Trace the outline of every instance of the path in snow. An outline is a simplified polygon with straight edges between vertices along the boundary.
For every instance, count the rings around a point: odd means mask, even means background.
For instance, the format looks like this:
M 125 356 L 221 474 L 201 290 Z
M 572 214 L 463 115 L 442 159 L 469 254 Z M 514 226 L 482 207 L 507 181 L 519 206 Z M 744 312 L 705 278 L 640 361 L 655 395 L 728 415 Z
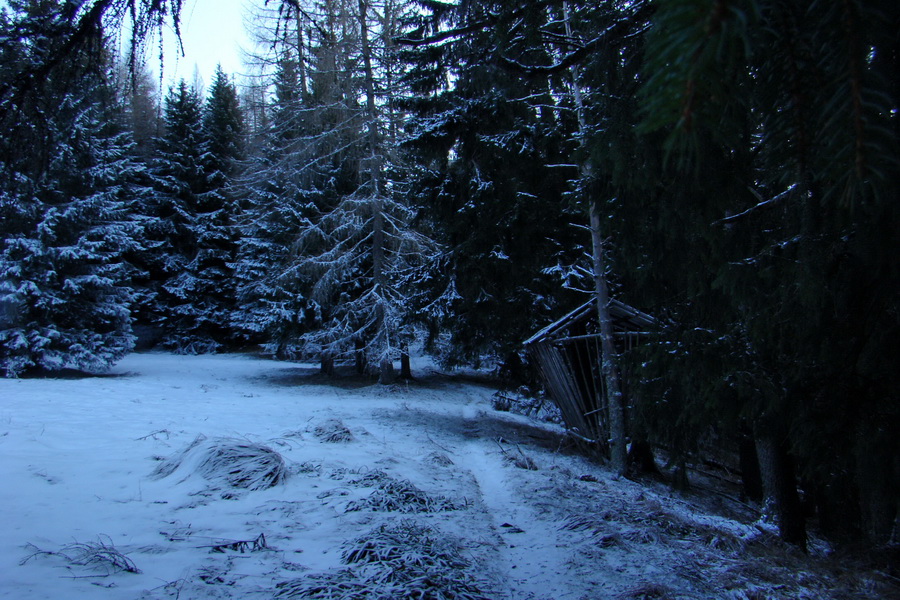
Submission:
M 559 523 L 549 522 L 537 514 L 518 494 L 513 479 L 505 472 L 511 467 L 500 447 L 508 442 L 500 436 L 494 437 L 481 426 L 486 416 L 481 410 L 473 410 L 468 406 L 464 408 L 465 433 L 473 439 L 463 445 L 457 464 L 471 472 L 480 487 L 481 499 L 491 520 L 487 524 L 499 537 L 498 549 L 500 570 L 507 585 L 510 598 L 545 600 L 555 599 L 566 600 L 579 598 L 584 590 L 571 590 L 566 562 L 560 550 L 566 546 L 560 538 Z M 510 446 L 506 451 L 512 455 L 522 457 L 518 447 Z

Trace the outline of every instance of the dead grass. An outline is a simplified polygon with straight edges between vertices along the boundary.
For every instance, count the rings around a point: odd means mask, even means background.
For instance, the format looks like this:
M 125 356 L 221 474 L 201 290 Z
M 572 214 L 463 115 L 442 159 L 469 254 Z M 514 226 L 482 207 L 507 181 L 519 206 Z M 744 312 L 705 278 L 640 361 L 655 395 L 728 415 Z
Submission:
M 672 600 L 675 598 L 669 588 L 660 584 L 648 582 L 642 582 L 636 586 L 617 596 L 617 600 Z
M 446 467 L 453 466 L 454 464 L 453 460 L 449 458 L 446 454 L 439 452 L 433 452 L 426 457 L 425 461 L 431 464 L 438 466 Z
M 489 600 L 468 572 L 469 562 L 461 555 L 459 547 L 435 528 L 407 520 L 395 524 L 384 525 L 346 544 L 341 559 L 349 567 L 278 583 L 275 596 L 279 599 L 306 599 L 391 600 L 397 599 L 444 600 Z
M 353 441 L 354 437 L 352 433 L 340 419 L 329 419 L 324 422 L 316 426 L 313 431 L 314 435 L 322 441 L 328 443 L 344 443 Z
M 70 566 L 82 567 L 95 572 L 96 576 L 105 577 L 120 572 L 124 572 L 137 574 L 141 572 L 129 557 L 117 549 L 109 538 L 102 535 L 96 542 L 74 542 L 63 547 L 57 551 L 45 551 L 31 544 L 27 545 L 34 552 L 19 562 L 21 566 L 37 556 L 47 556 L 61 558 Z
M 398 480 L 386 476 L 376 483 L 377 487 L 371 494 L 363 499 L 352 501 L 346 507 L 347 512 L 367 510 L 386 512 L 413 513 L 429 513 L 455 510 L 461 507 L 442 496 L 432 496 L 419 489 L 407 480 Z
M 289 477 L 289 470 L 281 455 L 267 446 L 243 440 L 227 438 L 208 439 L 199 435 L 187 448 L 162 461 L 150 476 L 157 478 L 168 477 L 181 468 L 188 468 L 188 475 L 198 474 L 218 488 L 233 488 L 249 490 L 267 489 L 283 483 Z
M 528 470 L 538 470 L 538 466 L 534 460 L 524 452 L 518 444 L 516 444 L 516 452 L 505 449 L 502 443 L 503 439 L 499 439 L 497 442 L 505 461 L 512 464 L 518 468 Z
M 265 535 L 262 533 L 253 540 L 245 540 L 225 541 L 208 546 L 211 552 L 222 553 L 229 551 L 240 553 L 249 553 L 267 550 L 271 550 L 266 541 Z

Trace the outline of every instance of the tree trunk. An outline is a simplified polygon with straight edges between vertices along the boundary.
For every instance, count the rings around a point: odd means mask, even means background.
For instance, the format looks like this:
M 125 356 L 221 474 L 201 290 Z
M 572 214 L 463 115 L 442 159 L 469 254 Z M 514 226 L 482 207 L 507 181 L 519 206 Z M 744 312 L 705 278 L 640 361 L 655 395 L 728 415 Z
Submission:
M 381 359 L 379 371 L 379 377 L 378 382 L 383 385 L 388 385 L 394 382 L 396 378 L 394 369 L 393 362 L 388 356 Z
M 589 214 L 593 251 L 593 274 L 601 343 L 600 370 L 604 381 L 608 410 L 610 438 L 608 441 L 610 448 L 611 467 L 618 476 L 625 476 L 627 469 L 627 451 L 626 418 L 623 396 L 616 361 L 616 352 L 613 338 L 612 323 L 609 307 L 609 295 L 604 262 L 603 239 L 597 198 L 589 198 Z M 573 66 L 571 70 L 573 82 L 572 87 L 579 127 L 579 133 L 583 145 L 587 127 L 577 69 Z M 582 180 L 589 181 L 594 177 L 589 163 L 585 162 L 580 168 Z M 568 4 L 563 4 L 566 32 L 569 37 L 574 36 L 569 21 Z
M 897 492 L 897 476 L 900 471 L 900 458 L 893 456 L 891 450 L 878 443 L 879 437 L 876 424 L 864 423 L 856 427 L 855 459 L 856 473 L 856 481 L 859 497 L 861 524 L 866 539 L 874 545 L 882 545 L 890 543 L 896 534 L 897 523 L 900 518 L 900 499 Z
M 297 8 L 296 17 L 296 27 L 298 68 L 300 95 L 301 100 L 306 98 L 307 90 L 306 63 L 304 53 L 304 44 L 302 28 L 302 16 L 301 11 Z
M 628 461 L 635 471 L 641 474 L 659 474 L 651 444 L 644 440 L 633 441 L 628 454 Z
M 739 446 L 739 462 L 741 471 L 742 485 L 742 496 L 755 502 L 761 502 L 763 499 L 763 486 L 760 471 L 760 465 L 754 441 L 751 435 L 741 435 Z
M 412 378 L 409 349 L 408 344 L 404 341 L 401 345 L 400 364 L 401 362 L 400 375 L 400 379 L 411 380 Z
M 391 343 L 391 325 L 386 318 L 385 301 L 385 266 L 384 262 L 385 224 L 381 194 L 381 165 L 378 153 L 379 147 L 374 73 L 372 63 L 372 51 L 369 41 L 368 26 L 369 0 L 358 0 L 361 49 L 365 78 L 369 160 L 369 177 L 372 197 L 371 206 L 373 221 L 372 253 L 373 265 L 373 280 L 377 305 L 375 309 L 376 324 L 375 345 L 376 354 L 379 358 L 379 383 L 386 384 L 392 383 L 395 378 L 393 365 Z
M 355 367 L 357 375 L 362 375 L 366 373 L 367 364 L 364 344 L 361 338 L 357 337 L 354 341 L 355 345 Z
M 320 373 L 321 373 L 330 377 L 334 376 L 335 373 L 334 358 L 331 352 L 323 351 L 320 358 Z
M 604 381 L 609 410 L 609 418 L 611 465 L 617 475 L 625 475 L 627 468 L 627 442 L 625 406 L 616 361 L 617 354 L 614 343 L 612 322 L 609 306 L 610 302 L 604 264 L 600 218 L 596 202 L 591 202 L 590 219 L 593 247 L 593 265 L 597 313 L 600 329 L 601 350 L 600 363 L 601 371 Z
M 787 542 L 798 546 L 805 551 L 807 543 L 805 522 L 797 488 L 793 462 L 787 451 L 786 445 L 771 434 L 763 434 L 756 437 L 756 449 L 759 460 L 759 466 L 767 506 L 773 510 L 781 538 Z

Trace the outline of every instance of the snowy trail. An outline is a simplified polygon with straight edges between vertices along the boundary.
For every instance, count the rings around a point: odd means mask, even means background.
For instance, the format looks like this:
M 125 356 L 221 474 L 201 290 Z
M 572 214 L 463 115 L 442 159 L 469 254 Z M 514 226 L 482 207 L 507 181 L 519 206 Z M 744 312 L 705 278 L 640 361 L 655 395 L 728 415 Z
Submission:
M 502 576 L 508 587 L 507 594 L 510 599 L 565 600 L 580 598 L 584 590 L 569 590 L 571 580 L 567 575 L 568 568 L 560 554 L 561 542 L 557 523 L 549 522 L 541 517 L 528 505 L 527 500 L 518 496 L 515 483 L 506 471 L 509 467 L 505 462 L 497 439 L 485 438 L 479 423 L 483 413 L 471 411 L 467 406 L 464 410 L 466 434 L 474 438 L 462 447 L 457 464 L 471 472 L 478 484 L 481 498 L 490 518 L 488 525 L 498 538 L 499 563 Z

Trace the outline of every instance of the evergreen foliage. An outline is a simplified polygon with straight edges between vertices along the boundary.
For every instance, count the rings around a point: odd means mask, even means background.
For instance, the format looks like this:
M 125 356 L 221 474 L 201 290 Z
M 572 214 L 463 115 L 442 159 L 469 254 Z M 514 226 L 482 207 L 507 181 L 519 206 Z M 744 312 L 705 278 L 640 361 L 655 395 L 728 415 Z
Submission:
M 100 64 L 81 63 L 79 91 L 69 91 L 66 73 L 45 84 L 39 103 L 34 98 L 4 99 L 3 124 L 8 129 L 0 146 L 0 330 L 0 366 L 9 377 L 35 367 L 55 372 L 66 368 L 102 372 L 132 348 L 129 273 L 122 254 L 134 246 L 139 230 L 127 211 L 139 191 L 135 185 L 138 168 L 129 155 L 131 144 L 125 135 L 117 132 L 111 92 L 104 80 L 107 74 Z M 71 33 L 60 4 L 50 2 L 14 7 L 20 11 L 0 22 L 4 42 L 2 71 L 29 70 L 47 55 L 59 51 L 59 38 L 37 34 L 17 40 L 12 31 L 46 32 L 54 27 L 63 36 Z
M 900 100 L 891 74 L 896 66 L 898 9 L 879 2 L 849 2 L 837 4 L 750 2 L 710 11 L 695 3 L 660 3 L 648 49 L 648 81 L 643 91 L 646 130 L 668 129 L 668 150 L 689 168 L 716 173 L 720 183 L 706 195 L 720 195 L 718 215 L 695 224 L 696 231 L 713 230 L 715 258 L 707 263 L 709 287 L 691 300 L 702 305 L 717 305 L 712 339 L 726 350 L 717 379 L 731 392 L 707 397 L 735 407 L 758 435 L 788 449 L 811 496 L 815 497 L 827 528 L 847 530 L 859 525 L 871 540 L 887 541 L 897 513 L 897 464 L 873 458 L 898 454 L 896 440 L 887 432 L 898 425 L 897 371 L 888 366 L 899 349 L 887 332 L 898 331 L 897 240 L 885 231 L 897 231 L 896 193 L 898 156 L 896 110 Z M 831 522 L 827 516 L 847 511 L 855 495 L 861 500 L 855 519 Z M 697 346 L 685 346 L 686 356 Z
M 410 336 L 409 301 L 414 282 L 421 277 L 437 251 L 435 244 L 411 226 L 416 211 L 406 203 L 403 163 L 396 146 L 398 115 L 392 104 L 398 63 L 389 47 L 394 19 L 388 4 L 378 6 L 379 19 L 370 4 L 336 3 L 310 9 L 302 14 L 316 26 L 305 51 L 280 40 L 283 53 L 277 73 L 271 127 L 264 156 L 250 170 L 252 211 L 242 248 L 243 303 L 238 316 L 251 329 L 268 331 L 272 337 L 271 350 L 287 355 L 322 355 L 326 363 L 338 357 L 367 353 L 370 364 L 388 368 Z M 283 26 L 295 26 L 294 15 L 288 14 Z
M 896 231 L 897 149 L 897 87 L 891 75 L 897 61 L 897 8 L 882 2 L 809 3 L 751 2 L 640 2 L 617 5 L 561 2 L 506 3 L 481 11 L 482 6 L 424 3 L 431 13 L 405 42 L 413 50 L 424 93 L 410 100 L 431 118 L 420 121 L 422 146 L 451 163 L 466 147 L 446 132 L 460 121 L 447 101 L 439 112 L 437 103 L 466 88 L 465 61 L 445 56 L 471 43 L 486 71 L 498 64 L 536 88 L 575 66 L 586 109 L 582 149 L 573 159 L 589 177 L 576 181 L 576 197 L 601 199 L 613 233 L 614 275 L 624 296 L 672 324 L 660 340 L 637 356 L 641 402 L 631 405 L 632 435 L 646 434 L 683 458 L 752 431 L 775 470 L 788 475 L 795 464 L 808 498 L 816 502 L 825 529 L 853 529 L 853 518 L 838 524 L 829 515 L 852 513 L 871 540 L 888 539 L 897 515 L 897 464 L 884 458 L 898 453 L 888 432 L 896 426 L 898 401 L 891 362 L 898 354 L 890 333 L 897 330 L 896 241 L 884 232 Z M 780 476 L 782 489 L 773 491 L 784 537 L 802 545 L 805 537 L 785 489 L 797 487 L 791 476 Z M 447 87 L 441 60 L 458 67 Z M 436 168 L 432 186 L 444 186 L 447 178 Z M 498 121 L 493 115 L 477 119 L 481 127 Z M 575 129 L 569 124 L 561 139 L 573 140 Z M 464 181 L 484 182 L 480 169 Z M 503 164 L 504 184 L 515 169 Z M 478 164 L 476 155 L 465 155 L 468 164 Z
M 322 200 L 322 195 L 306 182 L 310 180 L 306 166 L 311 157 L 303 151 L 301 109 L 297 95 L 298 77 L 296 60 L 286 58 L 280 61 L 275 76 L 275 94 L 262 136 L 262 147 L 247 162 L 246 173 L 241 183 L 244 194 L 245 209 L 239 224 L 240 244 L 235 273 L 238 284 L 238 302 L 232 318 L 234 326 L 250 339 L 259 340 L 270 353 L 283 358 L 296 358 L 304 355 L 300 337 L 314 321 L 315 309 L 307 300 L 308 284 L 294 267 L 296 237 Z
M 228 192 L 241 150 L 241 116 L 234 87 L 220 70 L 217 74 L 206 109 L 198 94 L 183 81 L 171 89 L 165 100 L 164 135 L 159 139 L 152 170 L 156 194 L 145 214 L 152 220 L 147 232 L 152 247 L 145 258 L 153 295 L 147 310 L 149 320 L 161 327 L 164 347 L 187 353 L 211 352 L 232 341 L 234 336 L 230 325 L 235 293 L 232 271 L 236 248 L 232 225 L 234 202 Z
M 485 25 L 530 10 L 529 6 L 495 3 L 452 8 L 428 2 L 425 14 L 414 17 L 406 40 L 406 59 L 412 66 L 407 77 L 411 94 L 404 99 L 414 116 L 410 125 L 412 132 L 406 143 L 416 154 L 418 165 L 412 190 L 440 240 L 446 246 L 445 269 L 432 280 L 433 295 L 444 299 L 428 305 L 423 317 L 449 332 L 450 344 L 444 359 L 455 365 L 490 358 L 515 365 L 523 339 L 573 301 L 559 295 L 559 274 L 567 280 L 583 260 L 583 249 L 590 237 L 577 228 L 587 220 L 564 199 L 567 182 L 578 170 L 571 163 L 573 120 L 570 106 L 559 105 L 559 80 L 527 80 L 499 66 L 493 49 L 504 47 L 505 36 L 529 36 L 539 24 L 524 19 L 520 30 Z M 448 36 L 449 42 L 432 46 L 426 40 Z M 452 31 L 475 31 L 455 40 Z M 514 50 L 527 55 L 532 49 L 519 47 Z

